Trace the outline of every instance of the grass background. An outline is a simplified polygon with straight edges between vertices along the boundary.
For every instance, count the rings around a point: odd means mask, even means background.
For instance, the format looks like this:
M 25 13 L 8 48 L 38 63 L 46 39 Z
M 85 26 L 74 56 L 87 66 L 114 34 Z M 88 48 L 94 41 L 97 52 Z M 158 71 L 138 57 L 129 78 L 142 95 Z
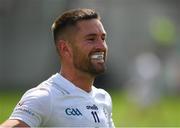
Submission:
M 126 96 L 127 95 L 120 92 L 114 91 L 110 91 L 111 97 L 112 95 L 113 105 L 113 119 L 116 127 L 132 127 L 130 126 L 137 127 L 180 127 L 180 97 L 176 96 L 177 97 L 166 97 L 162 99 L 159 103 L 146 108 L 141 108 L 127 100 Z M 1 123 L 8 118 L 16 104 L 19 100 L 25 91 L 14 91 L 10 90 L 12 91 L 0 91 L 0 123 Z

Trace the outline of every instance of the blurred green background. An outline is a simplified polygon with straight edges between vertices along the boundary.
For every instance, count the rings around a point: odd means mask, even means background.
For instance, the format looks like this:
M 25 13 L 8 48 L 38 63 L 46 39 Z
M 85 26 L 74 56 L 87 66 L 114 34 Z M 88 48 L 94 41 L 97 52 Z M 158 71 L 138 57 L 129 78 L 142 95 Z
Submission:
M 111 96 L 112 94 L 113 104 L 113 119 L 116 127 L 180 127 L 180 104 L 179 99 L 180 97 L 164 97 L 164 99 L 160 102 L 151 106 L 143 108 L 133 103 L 128 101 L 126 95 L 121 92 L 114 91 L 110 91 Z M 16 104 L 19 100 L 24 92 L 22 89 L 22 91 L 18 90 L 20 91 L 6 91 L 0 92 L 0 123 L 1 123 L 7 119 L 11 113 Z
M 25 91 L 29 88 L 34 87 L 54 74 L 59 71 L 59 62 L 52 36 L 51 30 L 51 26 L 56 17 L 66 10 L 76 8 L 92 8 L 99 12 L 102 18 L 102 22 L 107 33 L 107 43 L 109 48 L 107 66 L 107 72 L 95 80 L 95 86 L 107 89 L 111 93 L 113 101 L 113 118 L 116 126 L 131 126 L 136 127 L 145 126 L 162 127 L 166 126 L 170 127 L 173 126 L 180 127 L 180 38 L 180 0 L 87 0 L 0 0 L 0 123 L 8 118 L 17 102 Z

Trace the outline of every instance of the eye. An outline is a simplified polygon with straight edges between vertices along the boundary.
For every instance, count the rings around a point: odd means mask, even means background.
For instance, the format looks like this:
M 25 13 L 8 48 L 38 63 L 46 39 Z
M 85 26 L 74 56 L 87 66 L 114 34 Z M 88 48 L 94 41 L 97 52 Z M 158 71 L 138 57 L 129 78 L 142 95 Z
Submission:
M 103 36 L 100 38 L 104 41 L 107 39 L 105 38 L 107 37 Z
M 89 38 L 86 40 L 91 41 L 95 41 L 97 39 L 95 38 Z
M 106 39 L 106 34 L 105 33 L 101 35 L 101 38 L 104 42 Z
M 106 38 L 104 37 L 101 38 L 104 42 Z

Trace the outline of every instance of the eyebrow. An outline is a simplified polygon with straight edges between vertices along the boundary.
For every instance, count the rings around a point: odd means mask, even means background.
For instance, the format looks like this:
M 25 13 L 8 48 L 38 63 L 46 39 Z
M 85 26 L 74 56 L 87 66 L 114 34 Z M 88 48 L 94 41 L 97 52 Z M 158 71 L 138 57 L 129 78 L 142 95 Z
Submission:
M 86 37 L 97 36 L 99 34 L 91 33 L 85 36 Z M 101 34 L 104 36 L 106 36 L 106 33 Z

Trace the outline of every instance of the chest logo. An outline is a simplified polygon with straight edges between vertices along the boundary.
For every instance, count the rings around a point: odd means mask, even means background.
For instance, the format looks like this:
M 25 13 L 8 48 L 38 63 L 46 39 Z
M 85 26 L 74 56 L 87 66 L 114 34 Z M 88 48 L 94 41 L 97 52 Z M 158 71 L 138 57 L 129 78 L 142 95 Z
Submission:
M 94 103 L 91 107 L 90 105 L 86 106 L 87 109 L 94 110 L 98 110 L 98 108 Z
M 82 113 L 78 110 L 80 109 L 74 108 L 66 108 L 65 111 L 66 114 L 70 116 L 70 115 L 75 116 L 82 116 Z

